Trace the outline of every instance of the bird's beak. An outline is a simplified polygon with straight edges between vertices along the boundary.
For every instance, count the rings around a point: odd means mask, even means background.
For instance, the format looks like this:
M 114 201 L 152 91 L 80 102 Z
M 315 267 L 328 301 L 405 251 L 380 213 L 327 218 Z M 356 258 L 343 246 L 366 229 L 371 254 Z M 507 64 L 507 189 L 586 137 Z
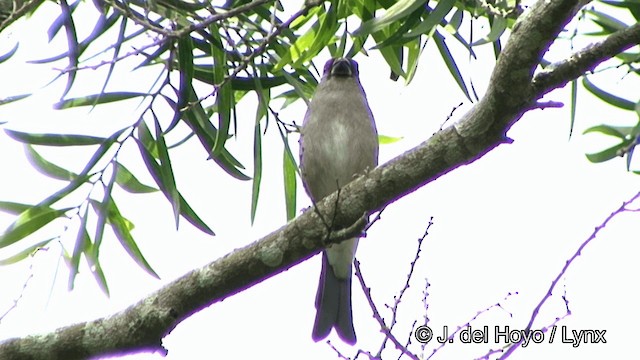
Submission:
M 331 69 L 331 76 L 344 77 L 353 77 L 353 69 L 350 60 L 345 58 L 341 58 L 335 60 Z

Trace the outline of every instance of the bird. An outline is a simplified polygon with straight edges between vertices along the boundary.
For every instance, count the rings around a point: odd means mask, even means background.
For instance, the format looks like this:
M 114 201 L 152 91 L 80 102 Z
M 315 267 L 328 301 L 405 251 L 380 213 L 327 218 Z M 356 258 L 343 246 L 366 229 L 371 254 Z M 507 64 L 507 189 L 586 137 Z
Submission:
M 301 128 L 300 147 L 301 174 L 304 186 L 312 201 L 317 202 L 346 185 L 358 175 L 362 175 L 376 167 L 378 163 L 379 142 L 375 122 L 363 88 L 360 81 L 358 64 L 354 59 L 340 57 L 327 60 L 323 70 L 323 75 L 310 102 Z M 332 244 L 323 251 L 320 278 L 315 303 L 316 315 L 311 338 L 317 342 L 327 337 L 333 328 L 345 343 L 353 345 L 357 340 L 353 324 L 351 295 L 352 265 L 359 238 L 352 238 L 337 244 Z

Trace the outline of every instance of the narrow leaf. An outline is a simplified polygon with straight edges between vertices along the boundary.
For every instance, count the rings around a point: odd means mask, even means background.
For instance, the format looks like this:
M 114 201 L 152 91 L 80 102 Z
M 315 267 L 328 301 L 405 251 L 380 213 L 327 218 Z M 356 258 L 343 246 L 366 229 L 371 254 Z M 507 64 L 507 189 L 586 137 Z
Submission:
M 4 54 L 0 55 L 0 64 L 6 61 L 13 56 L 16 52 L 19 46 L 19 43 L 16 43 L 12 49 L 8 52 Z
M 0 266 L 13 264 L 18 262 L 33 254 L 41 248 L 47 245 L 48 243 L 57 238 L 58 237 L 53 237 L 30 246 L 25 249 L 14 255 L 4 259 L 0 259 Z
M 64 26 L 67 37 L 67 43 L 68 49 L 67 56 L 69 60 L 68 69 L 68 77 L 67 84 L 62 96 L 63 98 L 70 90 L 76 77 L 80 53 L 80 45 L 78 41 L 74 20 L 72 15 L 73 9 L 70 8 L 66 0 L 61 0 L 59 1 L 62 13 Z M 76 4 L 81 1 L 76 1 Z
M 94 106 L 98 104 L 102 104 L 130 99 L 142 96 L 146 96 L 149 94 L 136 92 L 113 92 L 109 93 L 105 93 L 90 95 L 82 97 L 63 100 L 53 105 L 54 109 L 63 109 L 75 107 L 88 106 Z
M 231 120 L 232 109 L 235 105 L 234 98 L 234 93 L 230 83 L 224 80 L 227 75 L 227 57 L 226 52 L 221 48 L 215 47 L 212 43 L 211 49 L 215 66 L 214 71 L 214 76 L 216 80 L 216 109 L 218 116 L 218 130 L 215 136 L 215 140 L 210 154 L 214 157 L 219 156 L 228 138 Z M 215 29 L 217 36 L 217 27 Z M 215 39 L 219 41 L 220 38 Z
M 385 27 L 411 14 L 416 9 L 424 4 L 427 0 L 401 0 L 396 2 L 390 7 L 387 10 L 382 16 L 374 18 L 362 24 L 354 33 L 354 35 L 358 36 L 377 32 L 381 30 Z
M 112 198 L 109 203 L 108 215 L 109 223 L 118 239 L 123 247 L 135 262 L 148 273 L 154 277 L 159 279 L 160 278 L 156 272 L 152 268 L 143 256 L 131 234 L 130 230 L 131 230 L 129 222 L 124 220 Z
M 436 31 L 433 35 L 434 40 L 441 54 L 442 58 L 447 66 L 450 72 L 454 78 L 456 82 L 469 101 L 473 102 L 470 95 L 466 85 L 458 68 L 454 58 L 445 42 L 444 37 Z
M 378 140 L 379 144 L 383 145 L 390 144 L 397 142 L 403 139 L 403 137 L 392 137 L 384 135 L 378 135 Z
M 88 175 L 79 176 L 70 182 L 63 188 L 59 190 L 53 194 L 49 196 L 38 204 L 35 206 L 43 207 L 50 206 L 74 191 L 82 185 L 89 180 L 90 176 Z
M 209 235 L 215 235 L 212 229 L 200 218 L 186 201 L 181 194 L 179 194 L 181 215 L 194 226 Z
M 197 136 L 205 150 L 210 153 L 210 158 L 214 160 L 223 170 L 232 176 L 240 180 L 247 180 L 251 179 L 239 170 L 245 167 L 227 151 L 224 147 L 218 157 L 211 153 L 217 133 L 217 130 L 209 120 L 201 104 L 197 103 L 192 106 L 183 115 L 183 119 Z M 195 92 L 190 95 L 195 97 Z
M 614 126 L 603 124 L 588 128 L 588 129 L 584 130 L 583 134 L 591 133 L 596 132 L 615 137 L 623 140 L 628 138 L 634 131 L 635 127 L 629 126 Z
M 161 175 L 158 164 L 149 151 L 144 145 L 142 140 L 136 139 L 140 152 L 147 168 L 167 199 L 171 199 L 169 197 Z M 179 206 L 182 216 L 199 229 L 208 234 L 214 235 L 214 233 L 198 216 L 188 204 L 178 191 L 178 196 L 180 205 Z
M 25 144 L 25 151 L 29 161 L 38 171 L 46 175 L 55 179 L 64 180 L 72 180 L 78 177 L 78 175 L 70 171 L 60 167 L 52 163 L 45 159 L 32 148 L 29 144 Z
M 499 39 L 507 28 L 507 19 L 501 16 L 495 16 L 491 24 L 491 28 L 489 34 L 471 44 L 471 46 L 476 46 L 494 42 Z
M 3 211 L 10 214 L 17 215 L 27 210 L 32 207 L 34 205 L 30 205 L 21 203 L 10 202 L 4 201 L 0 201 L 0 211 Z
M 85 254 L 90 270 L 94 276 L 95 279 L 102 291 L 109 297 L 110 295 L 109 289 L 107 283 L 106 278 L 101 267 L 98 257 L 97 258 L 98 251 L 94 249 L 91 243 Z
M 33 145 L 60 146 L 72 146 L 95 145 L 100 144 L 106 140 L 106 138 L 85 135 L 63 134 L 39 133 L 29 133 L 6 129 L 4 131 L 13 139 L 21 142 Z
M 88 205 L 80 219 L 80 223 L 78 231 L 76 238 L 74 249 L 69 262 L 69 267 L 70 269 L 68 283 L 68 289 L 69 291 L 73 290 L 75 278 L 79 271 L 79 264 L 81 255 L 86 251 L 86 249 L 90 242 L 86 228 L 87 221 L 88 215 Z
M 599 152 L 590 154 L 586 154 L 587 159 L 591 162 L 595 163 L 599 163 L 607 161 L 622 155 L 623 149 L 629 145 L 630 141 L 625 141 L 621 143 L 609 148 Z
M 604 31 L 609 34 L 628 28 L 630 26 L 625 23 L 612 16 L 596 10 L 592 9 L 588 9 L 584 11 L 590 15 L 591 20 L 603 28 Z
M 21 100 L 28 97 L 32 95 L 33 94 L 19 94 L 21 95 L 16 95 L 7 97 L 2 99 L 0 99 L 0 105 L 4 105 L 10 103 Z
M 426 19 L 408 33 L 403 36 L 408 37 L 414 37 L 423 34 L 431 33 L 432 29 L 441 22 L 454 6 L 457 0 L 442 0 L 438 2 L 436 6 Z
M 582 84 L 586 89 L 597 97 L 609 104 L 621 109 L 635 111 L 635 102 L 622 98 L 607 92 L 601 89 L 595 85 L 585 76 L 582 80 Z
M 285 147 L 283 150 L 283 179 L 285 196 L 286 216 L 287 222 L 296 217 L 296 200 L 297 186 L 296 175 L 297 167 L 295 163 Z
M 126 191 L 133 193 L 147 193 L 159 191 L 156 188 L 142 184 L 125 166 L 118 162 L 116 162 L 116 176 L 115 181 L 120 187 Z
M 254 221 L 257 208 L 257 204 L 259 196 L 261 179 L 262 175 L 262 150 L 261 141 L 262 135 L 260 123 L 261 122 L 257 121 L 254 127 L 254 149 L 253 153 L 254 157 L 254 169 L 252 189 L 251 214 L 251 219 L 252 225 Z
M 5 231 L 0 237 L 0 248 L 5 247 L 14 243 L 37 231 L 53 220 L 64 215 L 64 214 L 72 208 L 54 209 L 47 207 L 33 207 L 21 213 L 18 217 Z
M 166 194 L 171 202 L 174 214 L 174 218 L 177 229 L 179 224 L 180 204 L 175 179 L 170 159 L 162 131 L 160 125 L 159 120 L 154 116 L 155 127 L 156 131 L 156 143 L 158 151 L 158 157 L 160 161 L 160 171 L 166 190 Z
M 177 93 L 177 102 L 174 108 L 175 112 L 171 124 L 177 124 L 179 119 L 182 117 L 182 113 L 188 105 L 190 101 L 190 97 L 192 89 L 192 83 L 194 71 L 193 56 L 193 44 L 191 36 L 184 36 L 179 38 L 178 43 L 178 58 L 179 80 L 179 85 Z
M 408 49 L 407 62 L 407 71 L 405 83 L 407 85 L 411 82 L 416 73 L 417 70 L 422 49 L 420 42 L 420 37 L 419 37 L 412 40 L 405 45 Z

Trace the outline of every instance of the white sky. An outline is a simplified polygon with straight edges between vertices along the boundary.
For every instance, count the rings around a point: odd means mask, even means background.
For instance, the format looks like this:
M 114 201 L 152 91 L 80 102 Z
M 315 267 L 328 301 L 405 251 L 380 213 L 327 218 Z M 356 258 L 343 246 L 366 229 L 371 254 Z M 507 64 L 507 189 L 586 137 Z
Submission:
M 596 135 L 580 135 L 586 127 L 617 120 L 631 125 L 637 120 L 632 113 L 619 113 L 581 90 L 574 137 L 568 142 L 569 108 L 531 111 L 508 133 L 515 143 L 499 147 L 475 163 L 460 168 L 389 206 L 359 246 L 358 257 L 379 309 L 388 320 L 390 312 L 384 307 L 402 287 L 419 238 L 432 215 L 435 223 L 424 243 L 414 279 L 402 306 L 396 336 L 404 341 L 414 320 L 423 323 L 424 313 L 421 301 L 425 278 L 429 280 L 428 316 L 437 335 L 445 324 L 452 330 L 468 321 L 478 312 L 500 301 L 503 309 L 493 308 L 472 323 L 473 328 L 509 325 L 513 329 L 524 329 L 534 308 L 569 257 L 607 216 L 637 191 L 637 176 L 625 172 L 623 159 L 595 165 L 588 162 L 583 153 L 603 148 L 604 140 Z M 133 234 L 146 258 L 163 280 L 152 279 L 132 261 L 109 231 L 101 249 L 101 261 L 111 289 L 111 299 L 103 296 L 83 260 L 73 293 L 66 290 L 68 273 L 56 242 L 32 259 L 0 269 L 0 315 L 22 294 L 17 307 L 0 322 L 0 339 L 48 331 L 64 325 L 94 319 L 119 311 L 195 267 L 201 266 L 276 229 L 285 223 L 281 173 L 282 145 L 273 122 L 264 141 L 264 178 L 256 222 L 250 225 L 251 182 L 237 182 L 209 162 L 195 139 L 171 153 L 178 185 L 187 200 L 218 235 L 209 238 L 182 219 L 176 233 L 169 202 L 160 194 L 134 196 L 119 190 L 114 194 L 121 212 L 136 224 Z M 324 359 L 337 357 L 324 342 L 314 343 L 310 337 L 315 311 L 313 307 L 319 271 L 319 256 L 198 313 L 178 326 L 164 341 L 170 359 L 211 358 L 215 356 Z M 600 358 L 632 353 L 635 325 L 640 319 L 635 281 L 640 266 L 636 256 L 640 249 L 634 236 L 638 216 L 629 212 L 616 218 L 572 265 L 534 324 L 535 330 L 551 324 L 556 317 L 566 314 L 562 294 L 565 290 L 572 314 L 558 324 L 570 330 L 606 329 L 607 344 L 584 344 L 575 348 L 557 338 L 553 344 L 533 344 L 516 352 L 512 359 L 565 358 Z M 453 115 L 456 120 L 469 108 L 431 42 L 412 85 L 388 81 L 388 70 L 375 50 L 368 59 L 359 54 L 361 78 L 381 134 L 404 137 L 403 141 L 381 147 L 381 164 L 427 139 L 460 101 L 466 104 Z M 0 107 L 0 121 L 8 121 L 4 128 L 38 132 L 88 132 L 105 135 L 136 120 L 137 102 L 60 112 L 52 109 L 65 84 L 61 80 L 27 101 Z M 38 13 L 31 22 L 13 27 L 2 43 L 21 41 L 21 51 L 12 61 L 1 65 L 5 78 L 0 97 L 40 88 L 55 75 L 50 65 L 26 65 L 22 61 L 54 55 L 65 45 L 63 37 L 48 46 L 45 30 L 35 30 L 56 15 Z M 32 170 L 19 144 L 0 132 L 0 200 L 35 203 L 63 185 Z M 333 333 L 329 339 L 348 357 L 360 349 L 377 352 L 381 337 L 359 285 L 354 282 L 354 317 L 359 341 L 356 347 L 344 346 Z M 251 101 L 239 110 L 239 137 L 229 142 L 230 151 L 251 170 L 254 109 Z M 441 349 L 434 358 L 476 358 L 501 345 L 495 343 L 472 345 L 456 342 Z M 69 153 L 60 149 L 38 148 L 48 159 L 77 170 L 91 154 L 83 150 Z M 464 75 L 472 73 L 476 91 L 483 93 L 493 64 L 486 61 L 469 64 L 459 61 Z M 30 239 L 35 242 L 70 229 L 61 240 L 69 249 L 75 237 L 75 223 L 59 221 Z M 148 75 L 121 72 L 111 90 L 146 90 Z M 121 159 L 143 182 L 152 183 L 133 144 L 127 145 Z M 76 95 L 99 91 L 104 72 L 80 74 Z M 284 120 L 301 122 L 305 110 L 302 102 L 282 113 Z M 568 103 L 568 90 L 559 90 L 546 99 Z M 608 74 L 611 87 L 624 94 L 619 77 Z M 126 359 L 162 359 L 159 354 L 136 354 Z M 0 229 L 9 225 L 14 218 L 0 212 Z M 1 259 L 19 250 L 19 246 L 0 250 Z M 490 59 L 490 45 L 475 49 Z M 306 207 L 310 202 L 300 193 L 298 209 Z M 325 52 L 316 64 L 321 66 L 328 56 Z M 23 292 L 22 286 L 32 273 L 33 277 Z M 425 353 L 430 354 L 435 345 L 429 344 Z M 507 293 L 520 293 L 504 300 Z

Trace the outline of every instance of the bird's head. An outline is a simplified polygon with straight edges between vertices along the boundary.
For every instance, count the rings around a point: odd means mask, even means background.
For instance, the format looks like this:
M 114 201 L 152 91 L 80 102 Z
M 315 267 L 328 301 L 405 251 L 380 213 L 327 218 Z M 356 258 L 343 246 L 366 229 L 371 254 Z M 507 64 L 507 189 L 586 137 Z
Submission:
M 326 62 L 324 68 L 324 78 L 353 78 L 358 79 L 359 74 L 358 71 L 358 64 L 355 60 L 351 59 L 343 58 L 334 58 L 336 59 L 331 59 Z

